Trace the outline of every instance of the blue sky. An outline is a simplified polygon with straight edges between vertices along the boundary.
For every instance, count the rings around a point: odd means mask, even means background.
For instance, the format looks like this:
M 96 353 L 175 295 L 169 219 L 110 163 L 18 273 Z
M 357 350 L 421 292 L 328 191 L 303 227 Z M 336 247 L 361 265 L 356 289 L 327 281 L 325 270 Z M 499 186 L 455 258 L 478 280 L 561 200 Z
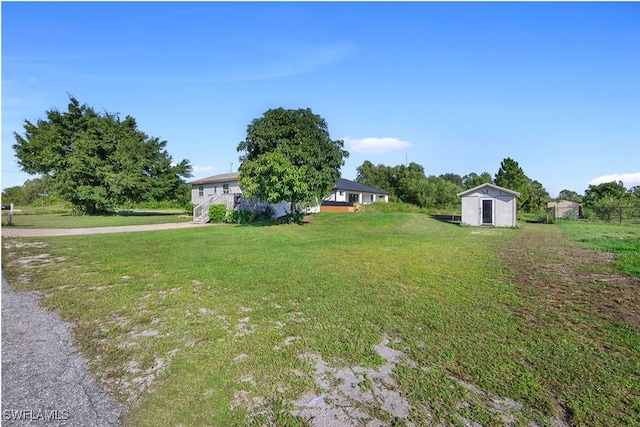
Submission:
M 66 111 L 69 94 L 98 110 L 133 116 L 143 132 L 167 141 L 167 149 L 176 161 L 187 158 L 194 167 L 194 179 L 238 169 L 237 144 L 245 138 L 247 125 L 270 108 L 310 108 L 327 121 L 332 139 L 343 139 L 350 156 L 342 170 L 343 177 L 354 180 L 357 168 L 366 160 L 392 166 L 412 161 L 424 166 L 427 175 L 497 172 L 504 157 L 514 158 L 530 178 L 540 181 L 553 197 L 565 188 L 582 194 L 589 184 L 620 178 L 627 187 L 640 184 L 640 3 L 338 3 L 222 3 L 210 2 L 24 3 L 2 2 L 2 188 L 17 185 L 32 177 L 20 172 L 13 153 L 14 132 L 23 133 L 24 120 L 36 121 L 52 108 Z

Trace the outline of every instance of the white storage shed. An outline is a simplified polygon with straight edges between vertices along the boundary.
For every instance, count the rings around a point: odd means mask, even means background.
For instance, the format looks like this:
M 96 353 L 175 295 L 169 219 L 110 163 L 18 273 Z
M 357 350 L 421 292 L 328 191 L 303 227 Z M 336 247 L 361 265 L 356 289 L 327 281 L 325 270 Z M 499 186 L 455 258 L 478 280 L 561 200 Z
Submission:
M 462 210 L 461 225 L 483 226 L 512 227 L 516 227 L 516 220 L 517 198 L 521 193 L 489 183 L 486 183 L 457 194 L 462 198 Z

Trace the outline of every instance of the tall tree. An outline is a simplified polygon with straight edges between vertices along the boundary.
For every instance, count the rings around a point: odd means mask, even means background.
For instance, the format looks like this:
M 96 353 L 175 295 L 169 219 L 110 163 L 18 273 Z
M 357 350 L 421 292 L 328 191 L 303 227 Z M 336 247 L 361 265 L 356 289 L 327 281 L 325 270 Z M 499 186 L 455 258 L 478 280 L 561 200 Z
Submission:
M 124 203 L 152 200 L 173 200 L 183 193 L 184 185 L 182 178 L 191 176 L 191 166 L 186 159 L 174 165 L 171 157 L 165 149 L 167 142 L 152 138 L 138 130 L 135 119 L 129 116 L 122 120 L 116 115 L 109 113 L 100 114 L 85 104 L 81 105 L 75 97 L 71 97 L 67 112 L 63 112 L 53 109 L 46 112 L 47 120 L 39 120 L 34 124 L 25 119 L 24 136 L 14 133 L 16 142 L 13 146 L 19 164 L 25 172 L 32 174 L 40 173 L 50 178 L 52 188 L 65 200 L 69 201 L 78 212 L 90 214 L 110 211 Z
M 585 192 L 584 203 L 587 206 L 593 205 L 604 199 L 614 200 L 623 199 L 627 190 L 622 181 L 616 182 L 608 182 L 595 185 L 589 185 Z
M 404 202 L 416 205 L 424 208 L 427 204 L 427 198 L 429 194 L 429 184 L 423 168 L 424 167 L 412 161 L 408 166 L 403 165 L 399 165 L 394 168 L 393 180 L 396 190 L 395 192 L 397 197 Z
M 357 175 L 355 181 L 364 185 L 387 191 L 391 197 L 395 197 L 395 187 L 393 184 L 394 168 L 380 164 L 376 166 L 371 162 L 367 160 L 365 160 L 362 165 L 356 169 Z
M 571 201 L 578 202 L 582 202 L 583 198 L 583 196 L 574 191 L 566 189 L 565 189 L 559 192 L 558 199 Z
M 527 191 L 529 196 L 527 200 L 523 203 L 523 209 L 527 212 L 537 212 L 544 211 L 547 202 L 550 198 L 549 194 L 542 184 L 536 180 L 529 180 Z
M 500 168 L 496 174 L 494 182 L 496 185 L 516 191 L 520 193 L 520 197 L 518 199 L 518 208 L 522 208 L 529 197 L 529 193 L 528 189 L 530 181 L 516 161 L 510 158 L 505 158 L 501 163 Z
M 447 174 L 442 174 L 438 177 L 440 178 L 457 185 L 458 186 L 462 188 L 464 184 L 463 183 L 463 179 L 460 175 L 452 173 L 445 173 Z
M 423 207 L 438 209 L 458 208 L 459 202 L 458 193 L 463 190 L 462 185 L 455 183 L 463 180 L 456 174 L 447 174 L 439 176 L 426 176 L 423 166 L 413 162 L 408 165 L 387 166 L 380 164 L 375 166 L 369 161 L 365 161 L 357 170 L 358 174 L 355 181 L 369 186 L 386 190 L 393 199 Z
M 474 172 L 469 173 L 471 174 L 465 175 L 462 179 L 462 187 L 467 190 L 486 183 L 491 183 L 493 180 L 491 175 L 487 172 L 483 172 L 479 175 Z
M 459 208 L 460 200 L 457 194 L 463 190 L 462 186 L 455 183 L 450 180 L 444 179 L 441 177 L 430 176 L 426 179 L 429 183 L 429 194 L 427 203 L 427 207 L 438 209 L 455 209 Z
M 243 153 L 240 158 L 240 184 L 245 194 L 273 203 L 284 201 L 290 202 L 292 213 L 298 206 L 309 206 L 319 203 L 329 192 L 340 176 L 340 170 L 348 153 L 343 147 L 343 140 L 331 140 L 325 120 L 308 109 L 288 110 L 281 108 L 267 110 L 262 117 L 255 119 L 247 126 L 247 138 L 237 146 L 237 151 Z

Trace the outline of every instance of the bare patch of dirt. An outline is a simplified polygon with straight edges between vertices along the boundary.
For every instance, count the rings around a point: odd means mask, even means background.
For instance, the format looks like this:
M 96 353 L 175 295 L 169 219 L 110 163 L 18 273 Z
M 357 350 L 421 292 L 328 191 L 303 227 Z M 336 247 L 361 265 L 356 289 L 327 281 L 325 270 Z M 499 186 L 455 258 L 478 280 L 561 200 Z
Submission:
M 321 355 L 306 353 L 298 355 L 312 365 L 315 389 L 307 392 L 294 401 L 288 402 L 284 405 L 275 403 L 273 398 L 253 394 L 249 391 L 237 391 L 230 405 L 231 410 L 241 406 L 247 410 L 250 419 L 255 420 L 265 416 L 273 420 L 276 412 L 284 409 L 306 425 L 318 427 L 330 426 L 335 427 L 400 425 L 417 426 L 413 421 L 416 412 L 429 410 L 422 407 L 414 407 L 396 381 L 393 373 L 398 365 L 429 371 L 430 367 L 422 367 L 403 352 L 389 346 L 390 342 L 389 338 L 383 338 L 382 342 L 374 347 L 376 353 L 386 360 L 384 364 L 376 368 L 366 368 L 359 366 L 336 366 L 324 360 Z M 459 402 L 459 410 L 468 407 L 471 402 L 485 407 L 487 411 L 494 414 L 506 425 L 517 425 L 521 421 L 517 414 L 527 412 L 525 407 L 514 400 L 487 393 L 475 385 L 450 376 L 449 379 L 468 390 L 468 401 Z M 482 427 L 480 423 L 457 414 L 457 418 L 463 425 Z M 254 375 L 247 374 L 237 379 L 239 383 L 249 383 L 256 386 Z M 549 420 L 553 427 L 565 427 L 570 425 L 558 417 Z M 531 421 L 530 427 L 536 427 L 539 425 Z M 427 425 L 449 425 L 447 424 L 435 423 Z M 241 359 L 242 355 L 238 355 L 235 360 Z M 306 375 L 297 371 L 297 375 Z
M 574 312 L 593 315 L 616 322 L 623 322 L 640 329 L 640 278 L 630 276 L 619 273 L 614 267 L 615 255 L 582 248 L 565 237 L 558 228 L 545 225 L 529 224 L 513 236 L 512 240 L 505 244 L 501 257 L 514 273 L 513 281 L 519 294 L 542 301 L 545 307 L 558 313 L 567 313 Z M 527 307 L 522 307 L 521 315 L 526 318 L 533 318 L 532 313 L 527 313 Z M 545 227 L 544 232 L 540 232 L 540 227 Z

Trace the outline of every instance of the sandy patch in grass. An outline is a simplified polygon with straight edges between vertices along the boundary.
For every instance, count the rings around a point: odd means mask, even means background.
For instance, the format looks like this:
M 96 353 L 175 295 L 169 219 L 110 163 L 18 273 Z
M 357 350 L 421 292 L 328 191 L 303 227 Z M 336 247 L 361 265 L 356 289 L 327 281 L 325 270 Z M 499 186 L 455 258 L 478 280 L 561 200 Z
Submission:
M 392 371 L 404 356 L 402 352 L 388 347 L 389 341 L 385 339 L 375 347 L 376 352 L 386 360 L 385 364 L 376 369 L 359 367 L 336 368 L 329 365 L 320 355 L 304 354 L 300 356 L 315 365 L 315 383 L 324 393 L 307 393 L 294 403 L 295 408 L 292 413 L 309 421 L 315 426 L 385 425 L 384 421 L 377 418 L 376 413 L 386 413 L 388 418 L 407 418 L 411 411 L 411 406 L 399 392 L 396 382 L 392 379 Z
M 416 362 L 407 357 L 405 353 L 389 346 L 390 340 L 386 338 L 373 348 L 386 362 L 377 368 L 365 368 L 360 366 L 344 367 L 337 367 L 324 360 L 321 355 L 305 353 L 298 356 L 310 363 L 314 370 L 313 375 L 316 388 L 309 391 L 293 402 L 278 403 L 273 397 L 257 396 L 246 390 L 236 392 L 230 405 L 231 409 L 242 407 L 247 410 L 250 420 L 277 419 L 276 414 L 286 410 L 290 415 L 311 426 L 321 427 L 380 426 L 395 425 L 416 426 L 413 416 L 417 413 L 428 414 L 429 410 L 420 403 L 415 407 L 411 404 L 394 378 L 394 370 L 398 365 L 428 371 L 434 368 L 422 367 Z M 477 386 L 449 376 L 450 380 L 465 388 L 468 392 L 466 399 L 458 403 L 459 413 L 454 415 L 461 425 L 474 426 L 482 426 L 477 421 L 461 416 L 466 408 L 480 405 L 488 412 L 495 415 L 505 425 L 517 425 L 521 421 L 518 415 L 526 410 L 523 405 L 513 400 L 484 392 Z M 245 374 L 237 382 L 257 385 L 253 375 Z M 569 426 L 561 419 L 557 417 L 551 420 L 551 425 L 555 427 Z M 530 427 L 538 427 L 534 422 L 529 422 Z M 303 372 L 297 370 L 296 375 L 303 376 Z M 244 359 L 239 355 L 236 360 Z

